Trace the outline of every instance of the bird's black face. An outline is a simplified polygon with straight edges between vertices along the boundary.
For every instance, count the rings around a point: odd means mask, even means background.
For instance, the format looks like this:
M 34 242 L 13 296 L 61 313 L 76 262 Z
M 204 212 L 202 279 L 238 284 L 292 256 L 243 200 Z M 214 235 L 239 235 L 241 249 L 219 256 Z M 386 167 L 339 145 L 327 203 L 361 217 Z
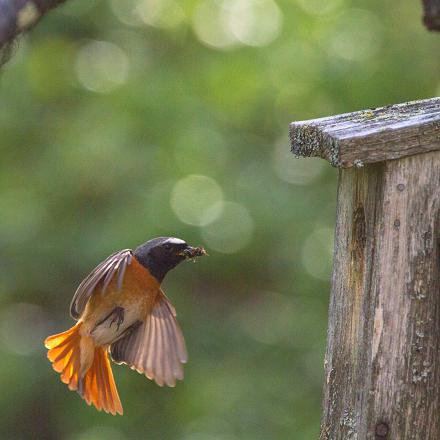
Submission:
M 207 255 L 203 248 L 191 247 L 183 240 L 171 237 L 160 237 L 151 240 L 141 245 L 135 249 L 134 254 L 138 261 L 149 270 L 151 274 L 161 282 L 168 271 L 172 269 L 186 259 L 190 259 L 198 256 Z

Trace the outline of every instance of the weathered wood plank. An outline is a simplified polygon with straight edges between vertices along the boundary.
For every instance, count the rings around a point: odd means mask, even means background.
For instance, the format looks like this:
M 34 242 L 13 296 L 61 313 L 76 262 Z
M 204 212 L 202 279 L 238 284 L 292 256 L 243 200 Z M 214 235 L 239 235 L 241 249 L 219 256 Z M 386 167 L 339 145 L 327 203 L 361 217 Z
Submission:
M 361 111 L 307 121 L 295 122 L 290 125 L 291 151 L 298 156 L 318 156 L 326 159 L 334 166 L 341 167 L 362 166 L 366 164 L 401 158 L 407 156 L 440 149 L 440 98 L 428 99 Z
M 321 433 L 321 440 L 375 440 L 379 439 L 400 440 L 440 440 L 440 306 L 440 150 L 393 161 L 340 171 L 333 280 L 329 316 L 328 344 L 325 365 L 326 376 Z

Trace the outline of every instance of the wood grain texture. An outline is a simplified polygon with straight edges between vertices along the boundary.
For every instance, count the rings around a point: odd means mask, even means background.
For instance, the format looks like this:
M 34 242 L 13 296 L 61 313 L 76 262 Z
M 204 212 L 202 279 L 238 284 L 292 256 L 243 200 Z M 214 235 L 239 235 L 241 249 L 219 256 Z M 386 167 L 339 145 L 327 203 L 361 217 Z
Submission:
M 401 440 L 440 440 L 440 207 L 440 151 L 367 166 L 340 170 L 333 280 L 329 314 L 328 344 L 325 364 L 324 409 L 320 436 L 321 440 L 369 440 L 378 439 Z
M 440 149 L 440 98 L 428 99 L 361 111 L 306 121 L 290 123 L 290 135 L 292 152 L 298 156 L 317 156 L 327 159 L 333 166 L 340 167 L 362 166 L 366 164 L 399 158 Z

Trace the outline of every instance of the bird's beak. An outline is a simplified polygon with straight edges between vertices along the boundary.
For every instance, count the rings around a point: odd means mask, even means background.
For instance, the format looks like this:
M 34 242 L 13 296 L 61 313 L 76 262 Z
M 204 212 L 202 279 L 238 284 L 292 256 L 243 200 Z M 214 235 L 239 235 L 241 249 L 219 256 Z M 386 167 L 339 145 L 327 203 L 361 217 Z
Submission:
M 195 247 L 187 246 L 185 249 L 180 252 L 179 251 L 179 255 L 184 257 L 187 259 L 191 259 L 202 256 L 206 256 L 208 255 L 204 248 L 202 247 Z

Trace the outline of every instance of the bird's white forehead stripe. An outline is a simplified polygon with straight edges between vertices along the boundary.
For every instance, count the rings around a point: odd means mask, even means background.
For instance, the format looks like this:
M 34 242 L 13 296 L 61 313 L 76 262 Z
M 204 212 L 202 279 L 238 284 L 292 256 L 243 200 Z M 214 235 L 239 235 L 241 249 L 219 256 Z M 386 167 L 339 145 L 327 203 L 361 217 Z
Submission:
M 165 241 L 167 242 L 164 243 L 181 244 L 185 244 L 185 241 L 177 238 L 172 237 Z

